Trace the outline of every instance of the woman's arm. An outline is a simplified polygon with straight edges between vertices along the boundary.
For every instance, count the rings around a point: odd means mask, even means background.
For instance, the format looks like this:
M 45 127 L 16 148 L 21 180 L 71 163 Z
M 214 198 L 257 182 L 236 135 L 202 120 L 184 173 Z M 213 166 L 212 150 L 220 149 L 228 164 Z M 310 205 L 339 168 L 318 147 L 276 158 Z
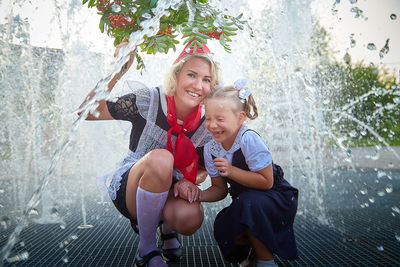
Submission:
M 256 172 L 244 170 L 231 165 L 225 158 L 215 158 L 214 163 L 221 176 L 228 177 L 233 180 L 247 187 L 252 188 L 258 189 L 267 190 L 271 189 L 273 185 L 273 171 L 272 164 L 263 169 Z
M 103 99 L 95 102 L 99 103 L 96 109 L 98 113 L 98 116 L 94 116 L 94 115 L 89 113 L 87 117 L 86 116 L 86 120 L 112 120 L 113 118 L 110 113 L 107 106 L 106 102 L 107 101 Z M 130 57 L 127 63 L 124 64 L 121 69 L 120 72 L 116 73 L 113 77 L 109 82 L 107 86 L 107 91 L 111 92 L 117 82 L 129 69 L 132 64 L 134 59 L 134 55 L 130 52 Z M 89 92 L 89 93 L 85 99 L 80 106 L 79 109 L 81 109 L 88 101 L 92 99 L 95 94 L 95 93 L 94 89 Z M 114 56 L 118 55 L 119 50 L 124 46 L 127 45 L 127 42 L 123 42 L 118 45 L 114 54 Z M 78 114 L 79 115 L 81 114 L 81 110 Z
M 226 196 L 228 191 L 226 182 L 224 178 L 220 176 L 218 177 L 211 178 L 212 185 L 210 187 L 203 191 L 201 193 L 198 201 L 205 202 L 215 202 L 224 199 Z

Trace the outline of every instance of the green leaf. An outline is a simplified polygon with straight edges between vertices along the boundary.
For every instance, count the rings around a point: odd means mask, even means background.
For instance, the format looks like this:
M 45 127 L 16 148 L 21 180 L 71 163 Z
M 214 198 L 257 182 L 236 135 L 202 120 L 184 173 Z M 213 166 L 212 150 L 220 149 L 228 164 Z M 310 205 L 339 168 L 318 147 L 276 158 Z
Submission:
M 229 31 L 237 31 L 237 28 L 236 27 L 224 26 L 224 30 L 225 29 Z
M 211 38 L 207 35 L 200 32 L 197 32 L 196 35 L 197 37 L 201 37 L 203 39 L 209 39 Z
M 219 43 L 223 46 L 225 46 L 226 42 L 225 44 L 225 40 L 222 36 L 222 34 L 220 40 L 219 38 Z
M 103 33 L 104 31 L 105 20 L 103 16 L 100 21 L 99 27 L 101 32 Z
M 152 8 L 156 7 L 158 0 L 151 0 L 150 3 L 150 7 Z

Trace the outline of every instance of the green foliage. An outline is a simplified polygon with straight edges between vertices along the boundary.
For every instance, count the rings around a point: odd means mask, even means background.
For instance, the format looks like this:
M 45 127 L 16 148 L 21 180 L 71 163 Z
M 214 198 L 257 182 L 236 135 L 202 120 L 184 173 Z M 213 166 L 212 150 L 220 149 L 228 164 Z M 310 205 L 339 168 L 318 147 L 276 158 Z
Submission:
M 380 145 L 385 142 L 391 145 L 400 145 L 400 88 L 395 76 L 382 67 L 379 68 L 373 65 L 366 65 L 362 62 L 357 63 L 353 63 L 350 55 L 346 54 L 343 59 L 343 63 L 341 63 L 331 57 L 333 53 L 329 48 L 329 36 L 325 29 L 316 24 L 313 41 L 315 46 L 314 54 L 320 59 L 319 70 L 316 74 L 316 79 L 321 83 L 323 99 L 326 99 L 325 104 L 325 112 L 324 116 L 328 124 L 332 126 L 331 130 L 335 135 L 345 139 L 344 145 L 356 146 L 367 145 L 367 146 Z
M 361 63 L 342 65 L 336 63 L 329 66 L 326 73 L 335 73 L 330 78 L 334 79 L 336 84 L 335 89 L 330 91 L 330 97 L 329 110 L 337 110 L 332 115 L 331 119 L 337 127 L 338 132 L 342 135 L 349 136 L 347 144 L 352 145 L 366 144 L 371 145 L 381 144 L 384 141 L 392 145 L 400 143 L 400 89 L 395 81 L 394 76 L 389 76 L 384 69 L 379 69 L 373 65 L 365 66 Z
M 144 35 L 144 40 L 139 46 L 142 52 L 149 54 L 166 53 L 171 49 L 175 51 L 176 46 L 179 42 L 177 39 L 179 33 L 183 34 L 184 44 L 193 41 L 189 46 L 195 49 L 213 38 L 218 39 L 220 43 L 226 51 L 230 52 L 229 42 L 232 41 L 231 36 L 235 36 L 238 29 L 243 29 L 243 25 L 248 22 L 241 20 L 242 14 L 236 17 L 221 13 L 208 3 L 208 0 L 194 0 L 191 2 L 183 2 L 179 8 L 171 6 L 168 10 L 168 14 L 160 18 L 159 30 L 157 34 L 153 36 Z M 157 6 L 159 0 L 117 0 L 113 1 L 107 0 L 83 0 L 82 4 L 87 4 L 88 8 L 97 7 L 99 16 L 101 16 L 99 26 L 101 32 L 105 32 L 114 39 L 114 45 L 117 45 L 124 40 L 128 40 L 131 33 L 143 30 L 140 24 L 144 21 L 154 17 L 153 9 Z M 139 69 L 144 67 L 143 62 L 137 65 Z

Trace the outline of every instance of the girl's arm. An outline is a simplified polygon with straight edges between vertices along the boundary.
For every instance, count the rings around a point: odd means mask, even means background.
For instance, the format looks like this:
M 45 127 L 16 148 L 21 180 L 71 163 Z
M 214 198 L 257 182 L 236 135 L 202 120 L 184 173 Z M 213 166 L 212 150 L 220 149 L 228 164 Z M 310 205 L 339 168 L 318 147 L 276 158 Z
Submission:
M 87 117 L 86 116 L 86 120 L 112 120 L 114 119 L 111 115 L 108 109 L 106 102 L 107 101 L 103 99 L 98 101 L 97 100 L 98 106 L 96 109 L 97 110 L 99 115 L 95 116 L 89 113 Z M 128 70 L 132 64 L 134 59 L 134 55 L 130 54 L 130 58 L 126 64 L 125 63 L 118 74 L 117 72 L 109 82 L 107 86 L 107 91 L 111 92 L 117 82 Z M 89 93 L 85 99 L 80 106 L 79 109 L 86 103 L 93 98 L 94 94 L 95 94 L 94 89 L 89 92 Z M 124 46 L 127 45 L 127 42 L 121 42 L 117 47 L 114 56 L 118 55 L 119 50 Z M 82 114 L 78 111 L 78 115 Z
M 225 198 L 227 194 L 228 190 L 227 189 L 227 185 L 225 180 L 223 177 L 219 176 L 220 177 L 211 178 L 212 185 L 210 187 L 203 191 L 201 193 L 198 201 L 203 202 L 213 202 L 221 200 Z
M 214 158 L 214 164 L 216 168 L 220 173 L 220 175 L 224 177 L 228 177 L 233 180 L 247 187 L 257 189 L 268 190 L 272 188 L 273 184 L 273 171 L 272 164 L 263 169 L 256 172 L 248 171 L 241 169 L 231 165 L 225 158 Z
M 204 182 L 206 179 L 208 174 L 204 167 L 200 165 L 198 167 L 196 180 L 196 184 L 200 184 Z

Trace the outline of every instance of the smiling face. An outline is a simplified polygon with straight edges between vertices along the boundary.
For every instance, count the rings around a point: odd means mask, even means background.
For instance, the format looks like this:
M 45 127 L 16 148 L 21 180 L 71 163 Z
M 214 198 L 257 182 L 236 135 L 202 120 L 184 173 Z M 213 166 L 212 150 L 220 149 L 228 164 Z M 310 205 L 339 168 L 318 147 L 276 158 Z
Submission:
M 210 63 L 205 60 L 201 58 L 196 57 L 192 57 L 186 62 L 184 64 L 181 70 L 176 74 L 177 82 L 175 93 L 175 103 L 177 111 L 177 115 L 181 119 L 189 114 L 195 108 L 199 105 L 210 91 L 211 89 L 211 68 Z M 180 117 L 178 113 L 182 114 Z
M 215 98 L 211 99 L 208 99 L 205 104 L 205 111 L 206 123 L 205 125 L 208 131 L 209 130 L 216 142 L 221 142 L 225 150 L 229 150 L 232 146 L 238 132 L 246 117 L 245 113 L 242 111 L 236 111 L 233 109 L 234 105 L 227 99 L 219 98 Z

